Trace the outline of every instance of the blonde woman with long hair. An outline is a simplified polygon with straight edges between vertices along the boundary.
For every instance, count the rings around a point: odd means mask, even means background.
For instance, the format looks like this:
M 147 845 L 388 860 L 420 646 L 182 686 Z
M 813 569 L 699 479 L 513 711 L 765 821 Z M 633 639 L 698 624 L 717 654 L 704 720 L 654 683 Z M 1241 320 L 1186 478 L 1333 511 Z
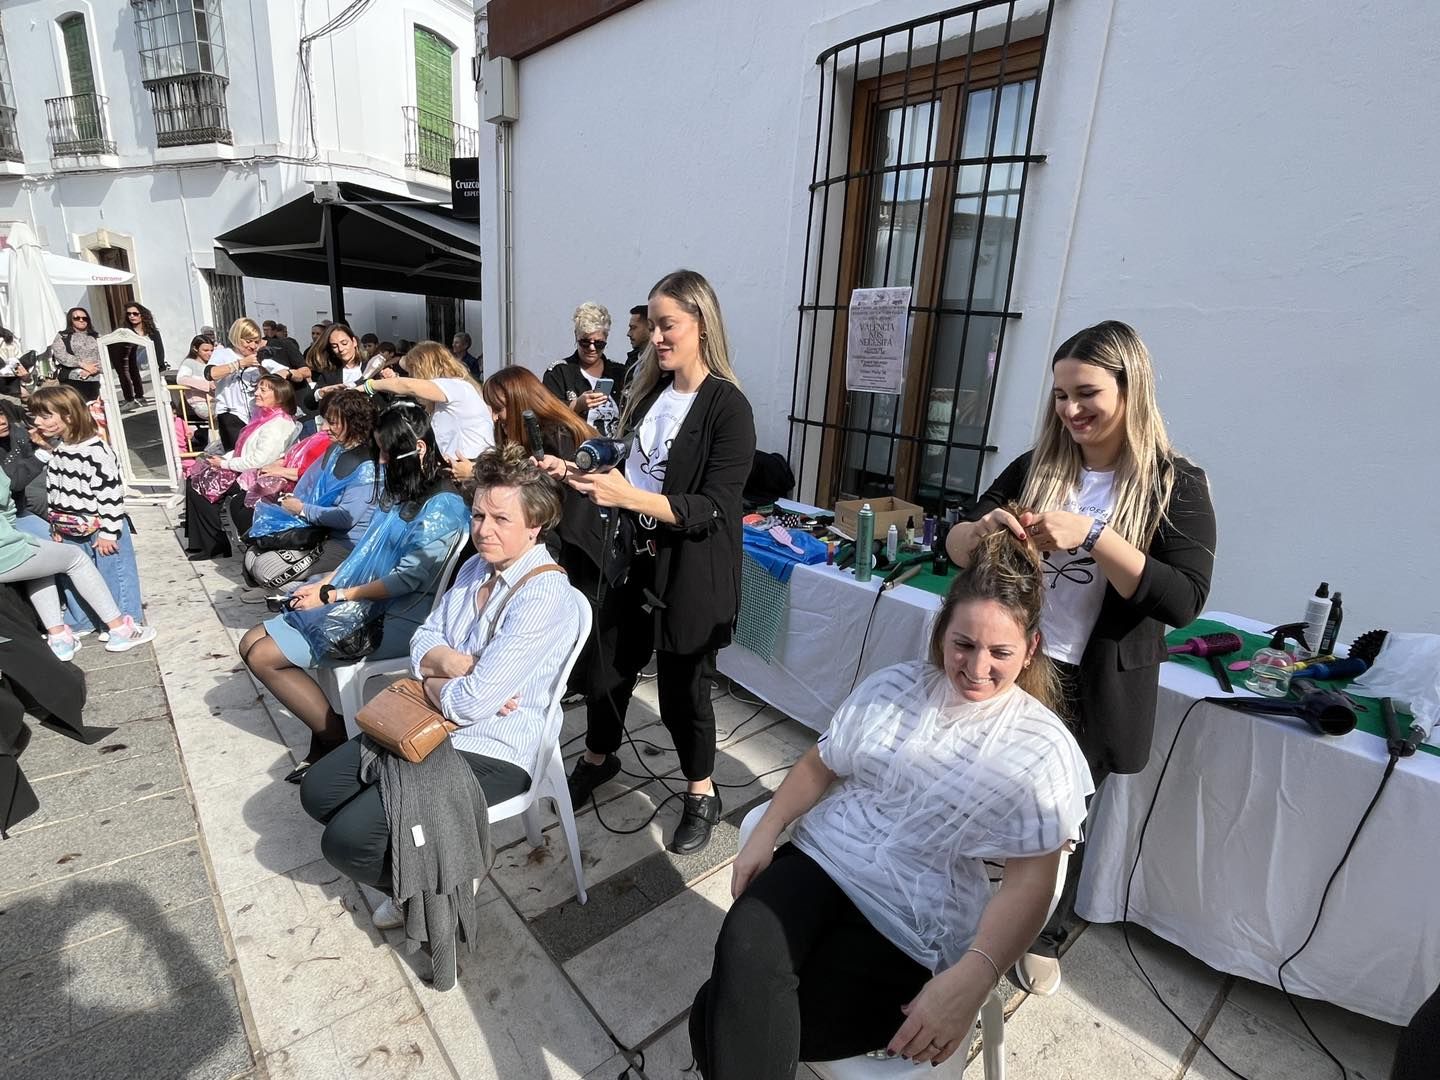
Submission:
M 729 643 L 739 606 L 742 491 L 753 463 L 756 439 L 752 411 L 735 378 L 719 304 L 710 283 L 692 270 L 669 273 L 650 291 L 648 313 L 653 329 L 621 417 L 620 431 L 634 443 L 622 469 L 569 476 L 569 484 L 600 507 L 619 509 L 614 528 L 623 530 L 624 543 L 606 547 L 635 553 L 622 580 L 608 564 L 588 664 L 586 748 L 569 779 L 573 802 L 579 806 L 617 772 L 627 706 L 639 673 L 655 654 L 661 719 L 671 734 L 689 787 L 670 850 L 684 854 L 704 848 L 721 813 L 721 800 L 711 778 L 715 755 L 715 723 L 710 698 L 715 652 Z
M 1161 662 L 1165 661 L 1164 627 L 1185 625 L 1197 618 L 1208 596 L 1214 559 L 1216 524 L 1206 475 L 1172 448 L 1156 399 L 1154 372 L 1149 353 L 1137 333 L 1123 322 L 1106 321 L 1081 331 L 1060 345 L 1052 359 L 1052 409 L 1044 420 L 1035 447 L 1006 468 L 970 512 L 970 522 L 953 527 L 946 542 L 951 560 L 965 567 L 981 537 L 1003 528 L 1034 541 L 1045 554 L 1046 593 L 1042 622 L 1043 648 L 1059 670 L 1064 694 L 1058 710 L 1072 727 L 1089 763 L 1097 789 L 1109 773 L 1138 773 L 1149 760 Z M 1059 984 L 1058 948 L 1067 935 L 1081 860 L 1078 854 L 1069 862 L 1065 894 L 1034 948 L 1015 968 L 1023 989 L 1052 994 Z M 1026 509 L 1017 515 L 1004 508 L 1012 502 Z
M 426 404 L 432 410 L 432 425 L 440 452 L 448 461 L 472 460 L 494 446 L 494 419 L 483 398 L 480 385 L 443 344 L 427 340 L 418 343 L 405 354 L 404 365 L 409 377 L 371 378 L 362 384 L 367 393 L 410 396 Z

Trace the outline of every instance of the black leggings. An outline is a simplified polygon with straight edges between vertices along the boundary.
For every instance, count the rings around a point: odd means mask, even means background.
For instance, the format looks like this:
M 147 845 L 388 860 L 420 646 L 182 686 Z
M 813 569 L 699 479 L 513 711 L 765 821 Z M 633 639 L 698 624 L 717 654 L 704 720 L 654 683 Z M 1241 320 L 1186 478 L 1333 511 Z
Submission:
M 699 990 L 688 1020 L 692 1051 L 705 1080 L 792 1080 L 799 1061 L 835 1060 L 884 1048 L 906 1021 L 900 1007 L 910 1002 L 930 978 L 930 972 L 881 935 L 815 861 L 787 843 L 777 850 L 773 864 L 755 878 L 727 914 L 717 942 L 711 979 Z
M 230 543 L 223 525 L 221 502 L 212 503 L 187 483 L 185 489 L 187 551 L 200 552 L 210 556 L 230 554 Z M 222 495 L 222 501 L 230 496 Z M 231 492 L 239 488 L 232 486 Z
M 704 780 L 713 772 L 716 749 L 715 722 L 711 694 L 715 673 L 715 653 L 692 655 L 654 650 L 654 615 L 644 610 L 643 590 L 633 583 L 619 589 L 608 589 L 595 616 L 595 628 L 577 667 L 584 666 L 587 701 L 587 749 L 596 754 L 614 754 L 621 746 L 626 712 L 640 672 L 654 655 L 657 661 L 657 686 L 661 719 L 674 741 L 682 772 L 688 780 Z
M 332 866 L 351 879 L 387 892 L 391 883 L 391 868 L 389 827 L 378 783 L 363 784 L 359 778 L 360 742 L 358 735 L 317 761 L 306 773 L 301 788 L 301 805 L 310 816 L 325 825 L 321 840 L 322 854 Z M 528 790 L 532 779 L 524 769 L 504 761 L 461 751 L 461 756 L 470 765 L 491 807 Z
M 216 423 L 221 441 L 225 451 L 229 452 L 234 450 L 240 434 L 246 425 L 246 421 L 235 413 L 221 413 L 216 418 Z

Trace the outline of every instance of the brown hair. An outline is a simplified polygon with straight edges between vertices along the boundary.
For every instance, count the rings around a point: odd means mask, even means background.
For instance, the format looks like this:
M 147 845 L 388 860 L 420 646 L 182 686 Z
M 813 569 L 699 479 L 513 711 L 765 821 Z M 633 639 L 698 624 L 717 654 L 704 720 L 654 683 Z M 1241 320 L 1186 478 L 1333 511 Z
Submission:
M 1027 645 L 1039 632 L 1045 590 L 1042 556 L 1032 540 L 1019 541 L 1008 529 L 1001 529 L 981 539 L 970 557 L 970 567 L 959 569 L 957 577 L 949 589 L 934 622 L 930 640 L 928 658 L 934 666 L 943 669 L 945 636 L 955 609 L 964 602 L 993 601 L 1005 609 L 1022 629 Z M 1058 675 L 1049 657 L 1037 648 L 1030 662 L 1016 679 L 1016 684 L 1053 712 L 1061 705 Z M 1022 510 L 1011 506 L 1009 511 L 1018 518 Z
M 372 398 L 357 390 L 346 388 L 327 395 L 322 405 L 322 415 L 333 427 L 337 422 L 343 426 L 346 442 L 353 445 L 370 443 L 378 411 Z
M 268 374 L 261 377 L 257 382 L 257 390 L 260 383 L 270 386 L 276 398 L 276 406 L 293 418 L 297 408 L 297 404 L 294 390 L 289 381 L 281 376 Z
M 65 443 L 78 443 L 98 435 L 98 429 L 85 402 L 75 390 L 68 386 L 59 385 L 41 387 L 32 393 L 29 399 L 29 407 L 32 414 L 57 415 L 65 426 Z
M 522 413 L 527 410 L 534 412 L 544 434 L 561 428 L 572 436 L 577 447 L 586 440 L 597 437 L 598 433 L 555 396 L 532 371 L 517 364 L 503 368 L 489 377 L 482 386 L 482 396 L 492 411 L 504 411 L 506 419 L 495 423 L 495 439 L 498 446 L 517 444 L 524 447 L 526 442 Z
M 512 444 L 504 447 L 486 451 L 476 458 L 474 472 L 464 488 L 467 499 L 472 501 L 478 491 L 499 487 L 510 487 L 518 490 L 526 527 L 540 527 L 542 535 L 560 521 L 562 503 L 559 483 L 532 462 L 523 444 Z

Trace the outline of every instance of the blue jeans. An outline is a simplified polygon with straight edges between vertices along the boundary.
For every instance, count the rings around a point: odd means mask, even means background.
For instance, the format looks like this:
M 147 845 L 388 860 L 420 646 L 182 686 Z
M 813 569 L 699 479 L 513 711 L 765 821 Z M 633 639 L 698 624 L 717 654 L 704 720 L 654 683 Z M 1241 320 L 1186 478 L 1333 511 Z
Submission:
M 99 556 L 94 547 L 92 538 L 73 539 L 63 538 L 62 542 L 80 547 L 95 564 L 111 593 L 122 615 L 129 615 L 137 624 L 143 622 L 143 606 L 140 583 L 129 526 L 127 522 L 123 524 L 115 555 Z M 86 632 L 96 629 L 99 620 L 73 589 L 68 577 L 59 574 L 56 581 L 61 588 L 66 610 L 66 622 L 76 632 Z M 17 518 L 15 524 L 19 530 L 44 539 L 50 539 L 49 523 L 36 515 L 26 514 Z

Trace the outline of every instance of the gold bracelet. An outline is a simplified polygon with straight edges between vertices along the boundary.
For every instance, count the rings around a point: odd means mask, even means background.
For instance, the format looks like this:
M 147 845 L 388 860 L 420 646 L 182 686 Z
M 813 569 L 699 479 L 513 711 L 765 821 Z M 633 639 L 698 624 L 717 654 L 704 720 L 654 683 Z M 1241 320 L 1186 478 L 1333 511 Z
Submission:
M 967 954 L 972 952 L 982 956 L 986 960 L 987 960 L 994 971 L 995 975 L 995 986 L 1001 981 L 1001 973 L 994 959 L 985 951 L 973 946 L 966 950 Z

